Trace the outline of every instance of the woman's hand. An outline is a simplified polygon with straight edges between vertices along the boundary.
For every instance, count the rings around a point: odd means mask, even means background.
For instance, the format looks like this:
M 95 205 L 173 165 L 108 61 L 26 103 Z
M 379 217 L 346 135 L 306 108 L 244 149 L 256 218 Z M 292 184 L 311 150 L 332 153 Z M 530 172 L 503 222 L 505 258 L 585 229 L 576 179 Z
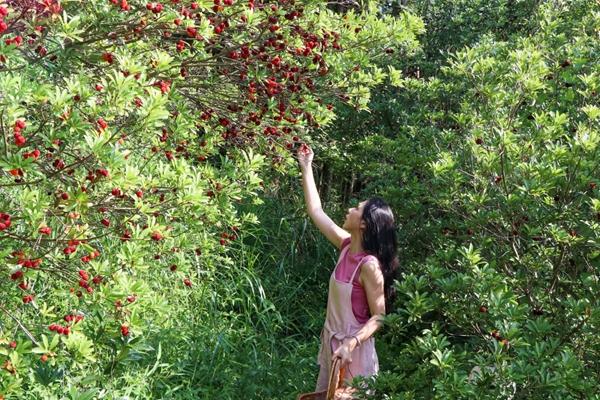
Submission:
M 356 343 L 355 338 L 346 338 L 341 344 L 335 351 L 332 356 L 334 358 L 341 358 L 341 366 L 346 366 L 352 362 L 351 354 L 355 347 Z
M 300 145 L 297 151 L 298 160 L 300 164 L 301 168 L 306 168 L 310 167 L 314 156 L 314 154 L 311 148 L 307 145 L 303 143 L 304 144 Z

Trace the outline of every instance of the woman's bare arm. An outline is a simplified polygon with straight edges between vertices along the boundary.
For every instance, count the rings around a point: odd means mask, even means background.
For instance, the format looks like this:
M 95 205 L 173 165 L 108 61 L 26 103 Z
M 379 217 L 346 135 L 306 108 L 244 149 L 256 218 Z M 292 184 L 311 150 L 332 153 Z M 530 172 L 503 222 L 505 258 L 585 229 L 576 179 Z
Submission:
M 301 147 L 298 151 L 298 158 L 302 174 L 302 178 L 303 188 L 307 212 L 310 217 L 319 230 L 325 235 L 327 239 L 339 249 L 344 239 L 350 237 L 350 233 L 345 230 L 334 223 L 328 215 L 323 211 L 320 198 L 316 186 L 312 169 L 312 159 L 314 155 L 310 147 Z

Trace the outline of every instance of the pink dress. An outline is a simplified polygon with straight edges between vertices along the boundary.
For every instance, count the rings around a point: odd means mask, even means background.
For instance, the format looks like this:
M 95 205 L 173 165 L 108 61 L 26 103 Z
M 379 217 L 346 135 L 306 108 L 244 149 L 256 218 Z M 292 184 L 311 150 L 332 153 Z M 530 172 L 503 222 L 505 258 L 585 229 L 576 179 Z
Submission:
M 329 374 L 333 352 L 339 347 L 344 338 L 356 335 L 365 323 L 357 320 L 352 308 L 352 298 L 353 284 L 357 272 L 362 264 L 372 256 L 366 255 L 357 264 L 348 282 L 336 280 L 336 271 L 340 261 L 330 276 L 326 319 L 321 335 L 321 344 L 318 359 L 320 370 L 316 388 L 317 391 L 327 389 Z M 370 376 L 378 373 L 378 360 L 375 348 L 373 335 L 355 348 L 351 355 L 352 361 L 346 368 L 344 379 L 348 381 L 355 376 Z M 342 250 L 339 259 L 343 260 L 350 246 L 346 246 Z

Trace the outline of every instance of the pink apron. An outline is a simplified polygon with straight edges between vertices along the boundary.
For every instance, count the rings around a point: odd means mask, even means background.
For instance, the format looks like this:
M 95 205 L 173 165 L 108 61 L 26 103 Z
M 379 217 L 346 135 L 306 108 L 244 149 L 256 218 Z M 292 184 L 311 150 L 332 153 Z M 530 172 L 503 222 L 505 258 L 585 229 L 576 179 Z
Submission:
M 364 325 L 358 322 L 352 310 L 351 298 L 352 290 L 352 283 L 360 266 L 368 256 L 365 256 L 358 264 L 353 272 L 349 282 L 342 282 L 335 279 L 335 268 L 330 277 L 326 319 L 321 335 L 321 344 L 318 359 L 320 370 L 317 382 L 316 391 L 327 389 L 329 374 L 333 353 L 341 344 L 344 338 L 356 335 Z M 355 348 L 351 355 L 352 362 L 346 367 L 344 379 L 349 382 L 354 376 L 370 376 L 378 373 L 378 360 L 375 348 L 373 335 L 370 338 Z M 350 246 L 346 246 L 343 251 L 348 251 Z

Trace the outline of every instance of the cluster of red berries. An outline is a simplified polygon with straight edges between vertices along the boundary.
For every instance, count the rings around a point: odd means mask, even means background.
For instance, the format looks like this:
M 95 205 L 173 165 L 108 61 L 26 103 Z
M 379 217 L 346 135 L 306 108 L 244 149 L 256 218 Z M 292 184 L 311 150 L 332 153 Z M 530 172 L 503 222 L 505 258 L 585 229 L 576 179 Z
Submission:
M 0 231 L 2 231 L 9 228 L 11 225 L 11 216 L 8 214 L 4 213 L 0 213 Z
M 36 149 L 32 150 L 34 151 L 24 153 L 23 156 L 24 159 L 32 158 L 35 160 L 37 160 L 41 154 L 40 150 Z
M 0 6 L 0 34 L 7 30 L 8 28 L 8 26 L 4 20 L 4 19 L 8 14 L 8 10 L 6 7 L 2 6 Z
M 97 250 L 95 250 L 91 252 L 87 255 L 81 257 L 81 261 L 85 263 L 87 263 L 99 256 L 100 254 L 99 250 L 95 249 Z
M 108 123 L 102 118 L 98 118 L 97 123 L 98 127 L 100 131 L 104 131 L 108 126 Z
M 59 14 L 62 10 L 62 8 L 59 1 L 57 0 L 41 0 L 41 4 L 45 9 L 49 11 L 53 14 Z
M 58 324 L 52 324 L 49 326 L 49 330 L 52 331 L 59 333 L 57 334 L 62 334 L 68 336 L 70 333 L 70 327 L 66 326 L 62 326 Z
M 18 47 L 23 43 L 23 39 L 22 37 L 17 35 L 13 38 L 6 39 L 5 42 L 5 43 L 7 46 L 12 45 L 16 45 L 14 46 Z
M 35 259 L 30 259 L 20 258 L 17 262 L 17 264 L 22 266 L 25 268 L 35 269 L 39 268 L 40 264 L 41 264 L 42 260 L 41 258 Z
M 80 287 L 84 289 L 89 293 L 91 294 L 92 293 L 94 289 L 90 286 L 89 277 L 90 279 L 88 272 L 84 270 L 79 270 L 78 272 L 80 277 L 79 284 Z M 99 285 L 102 282 L 103 278 L 101 275 L 96 275 L 92 280 L 92 281 L 95 285 Z M 80 291 L 78 291 L 77 294 L 78 297 L 81 297 L 83 293 Z
M 68 242 L 68 246 L 62 250 L 65 255 L 69 255 L 77 251 L 77 246 L 82 242 L 78 240 L 69 240 Z
M 22 131 L 26 126 L 25 121 L 21 120 L 17 120 L 14 125 L 13 134 L 14 132 L 14 142 L 16 146 L 22 147 L 26 142 L 26 138 L 22 135 Z
M 155 83 L 154 82 L 154 86 L 159 88 L 160 89 L 162 93 L 168 93 L 170 90 L 171 82 L 169 81 L 162 81 L 162 80 Z
M 124 11 L 129 11 L 131 8 L 127 0 L 110 0 L 111 3 L 116 6 L 120 6 L 121 10 Z
M 146 5 L 146 9 L 153 12 L 154 14 L 158 14 L 163 11 L 164 6 L 160 3 L 155 3 L 151 2 L 153 3 L 147 3 Z

